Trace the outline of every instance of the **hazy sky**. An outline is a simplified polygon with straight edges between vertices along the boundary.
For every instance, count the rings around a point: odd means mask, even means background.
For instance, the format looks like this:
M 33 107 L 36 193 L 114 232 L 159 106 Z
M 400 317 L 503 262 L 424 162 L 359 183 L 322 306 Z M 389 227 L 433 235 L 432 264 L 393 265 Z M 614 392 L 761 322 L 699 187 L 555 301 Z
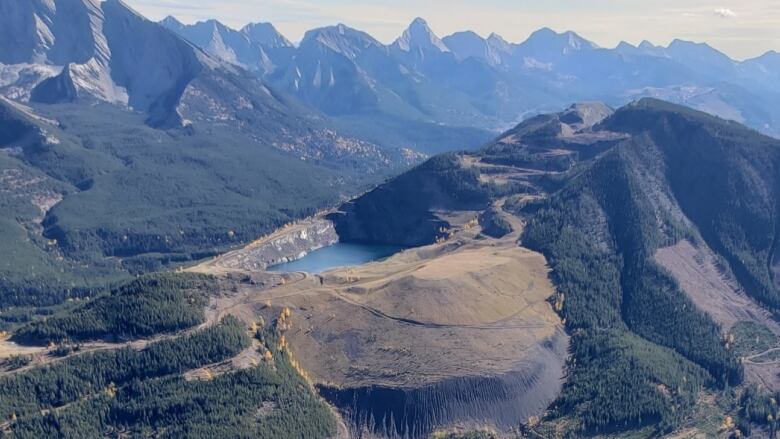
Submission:
M 342 23 L 368 32 L 383 42 L 390 42 L 398 36 L 413 18 L 419 16 L 425 18 L 437 34 L 442 37 L 456 31 L 470 29 L 485 36 L 494 31 L 512 42 L 522 41 L 534 30 L 547 26 L 559 31 L 573 30 L 603 47 L 614 47 L 621 39 L 636 44 L 645 39 L 664 45 L 675 38 L 707 42 L 734 57 L 740 59 L 759 55 L 769 50 L 780 50 L 780 0 L 497 0 L 244 0 L 124 0 L 149 18 L 160 19 L 170 14 L 187 23 L 214 17 L 228 25 L 239 28 L 248 22 L 270 21 L 291 40 L 298 41 L 306 30 L 316 27 Z

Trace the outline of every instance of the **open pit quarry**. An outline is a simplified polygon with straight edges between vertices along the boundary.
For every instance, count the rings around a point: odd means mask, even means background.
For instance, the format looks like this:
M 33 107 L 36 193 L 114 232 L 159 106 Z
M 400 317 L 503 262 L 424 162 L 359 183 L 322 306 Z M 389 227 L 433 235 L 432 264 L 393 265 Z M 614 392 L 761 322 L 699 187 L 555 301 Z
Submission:
M 354 437 L 424 437 L 441 428 L 476 427 L 507 431 L 543 412 L 556 397 L 562 385 L 569 340 L 548 299 L 555 294 L 544 256 L 517 245 L 523 222 L 503 212 L 515 230 L 501 239 L 486 238 L 480 231 L 475 212 L 450 212 L 447 218 L 451 225 L 450 238 L 429 246 L 408 249 L 382 261 L 320 273 L 266 273 L 266 266 L 296 258 L 339 239 L 326 220 L 319 218 L 292 225 L 250 245 L 194 267 L 194 271 L 246 279 L 235 291 L 212 303 L 212 313 L 236 315 L 251 324 L 262 316 L 269 323 L 286 307 L 292 312 L 284 336 L 291 352 L 322 395 L 338 409 Z

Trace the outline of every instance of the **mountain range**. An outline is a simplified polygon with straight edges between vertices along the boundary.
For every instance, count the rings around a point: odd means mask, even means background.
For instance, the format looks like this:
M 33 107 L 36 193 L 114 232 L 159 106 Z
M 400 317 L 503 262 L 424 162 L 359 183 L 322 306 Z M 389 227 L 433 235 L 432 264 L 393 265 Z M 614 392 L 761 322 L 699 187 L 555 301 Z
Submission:
M 439 38 L 423 19 L 415 19 L 397 40 L 387 46 L 364 32 L 341 25 L 312 29 L 295 45 L 268 23 L 252 23 L 237 31 L 213 19 L 189 25 L 169 16 L 156 26 L 119 2 L 22 2 L 15 0 L 0 4 L 5 22 L 0 34 L 0 93 L 20 101 L 71 102 L 80 97 L 110 102 L 144 112 L 151 126 L 174 127 L 198 119 L 236 123 L 249 132 L 252 124 L 242 123 L 235 110 L 248 107 L 235 94 L 251 94 L 258 111 L 309 112 L 303 119 L 329 121 L 320 125 L 393 152 L 402 149 L 431 153 L 475 147 L 530 115 L 565 108 L 570 102 L 599 100 L 615 107 L 642 97 L 654 97 L 690 106 L 752 127 L 773 136 L 780 133 L 780 115 L 775 103 L 779 95 L 780 55 L 774 50 L 754 59 L 737 62 L 707 44 L 675 40 L 664 48 L 645 41 L 636 46 L 623 42 L 613 49 L 602 48 L 573 32 L 559 33 L 544 27 L 519 44 L 507 41 L 495 33 L 485 38 L 469 30 Z M 231 84 L 232 92 L 216 94 L 209 84 Z M 302 103 L 294 110 L 284 110 L 296 101 Z M 162 29 L 167 29 L 183 38 L 173 38 Z M 299 146 L 283 146 L 307 154 Z M 278 105 L 287 95 L 296 98 Z M 143 65 L 143 72 L 132 70 Z
M 664 48 L 645 41 L 636 46 L 623 42 L 613 49 L 602 48 L 573 32 L 558 33 L 547 28 L 534 32 L 526 41 L 511 44 L 495 33 L 486 38 L 467 30 L 440 39 L 423 19 L 417 18 L 395 42 L 386 46 L 364 32 L 341 25 L 310 30 L 297 47 L 285 46 L 293 55 L 285 62 L 275 62 L 273 72 L 265 74 L 266 80 L 335 118 L 365 118 L 367 113 L 375 114 L 368 123 L 380 124 L 389 117 L 424 123 L 500 131 L 513 125 L 528 115 L 562 108 L 572 101 L 600 100 L 616 107 L 642 97 L 655 97 L 683 104 L 743 123 L 772 135 L 780 134 L 780 118 L 775 105 L 780 89 L 777 80 L 780 55 L 773 51 L 754 59 L 735 61 L 707 44 L 676 40 Z M 217 57 L 225 44 L 222 33 L 204 32 L 191 40 Z M 214 21 L 183 26 L 171 17 L 161 23 L 188 38 L 200 28 L 218 26 Z M 232 48 L 224 59 L 234 59 L 233 53 L 241 52 L 242 43 Z M 250 67 L 258 62 L 257 57 L 240 63 Z M 285 39 L 276 31 L 274 41 Z

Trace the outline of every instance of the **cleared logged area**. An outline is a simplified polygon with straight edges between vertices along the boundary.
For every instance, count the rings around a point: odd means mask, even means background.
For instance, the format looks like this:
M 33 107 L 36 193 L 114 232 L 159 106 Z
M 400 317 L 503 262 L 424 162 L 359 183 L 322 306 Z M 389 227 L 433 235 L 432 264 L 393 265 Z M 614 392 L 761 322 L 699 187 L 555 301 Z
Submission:
M 730 272 L 705 244 L 694 244 L 687 240 L 683 240 L 672 246 L 660 249 L 656 253 L 656 261 L 670 272 L 683 290 L 699 308 L 709 314 L 715 322 L 719 324 L 725 333 L 740 333 L 732 330 L 735 326 L 749 324 L 774 340 L 759 349 L 746 349 L 743 359 L 746 375 L 748 381 L 776 391 L 780 389 L 780 362 L 769 355 L 778 350 L 776 346 L 780 343 L 780 326 L 770 313 L 748 297 Z M 738 345 L 741 340 L 737 339 L 730 343 Z M 751 334 L 749 338 L 759 337 Z M 752 339 L 750 344 L 756 344 Z

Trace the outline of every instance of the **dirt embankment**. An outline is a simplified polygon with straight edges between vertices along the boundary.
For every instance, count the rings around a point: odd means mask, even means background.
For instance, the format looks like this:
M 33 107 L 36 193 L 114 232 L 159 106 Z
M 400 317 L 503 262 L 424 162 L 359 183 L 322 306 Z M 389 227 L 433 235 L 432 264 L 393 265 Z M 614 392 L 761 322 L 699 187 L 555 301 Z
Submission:
M 321 394 L 340 408 L 357 436 L 367 432 L 382 437 L 426 437 L 439 428 L 456 426 L 477 429 L 490 428 L 499 431 L 507 431 L 534 415 L 541 413 L 557 395 L 559 387 L 553 384 L 560 380 L 560 370 L 549 365 L 558 363 L 561 352 L 565 352 L 568 345 L 566 336 L 561 332 L 559 336 L 552 339 L 550 348 L 540 348 L 532 355 L 530 360 L 503 374 L 482 376 L 470 375 L 447 378 L 425 386 L 406 388 L 402 387 L 370 386 L 342 388 L 324 385 L 318 386 Z

